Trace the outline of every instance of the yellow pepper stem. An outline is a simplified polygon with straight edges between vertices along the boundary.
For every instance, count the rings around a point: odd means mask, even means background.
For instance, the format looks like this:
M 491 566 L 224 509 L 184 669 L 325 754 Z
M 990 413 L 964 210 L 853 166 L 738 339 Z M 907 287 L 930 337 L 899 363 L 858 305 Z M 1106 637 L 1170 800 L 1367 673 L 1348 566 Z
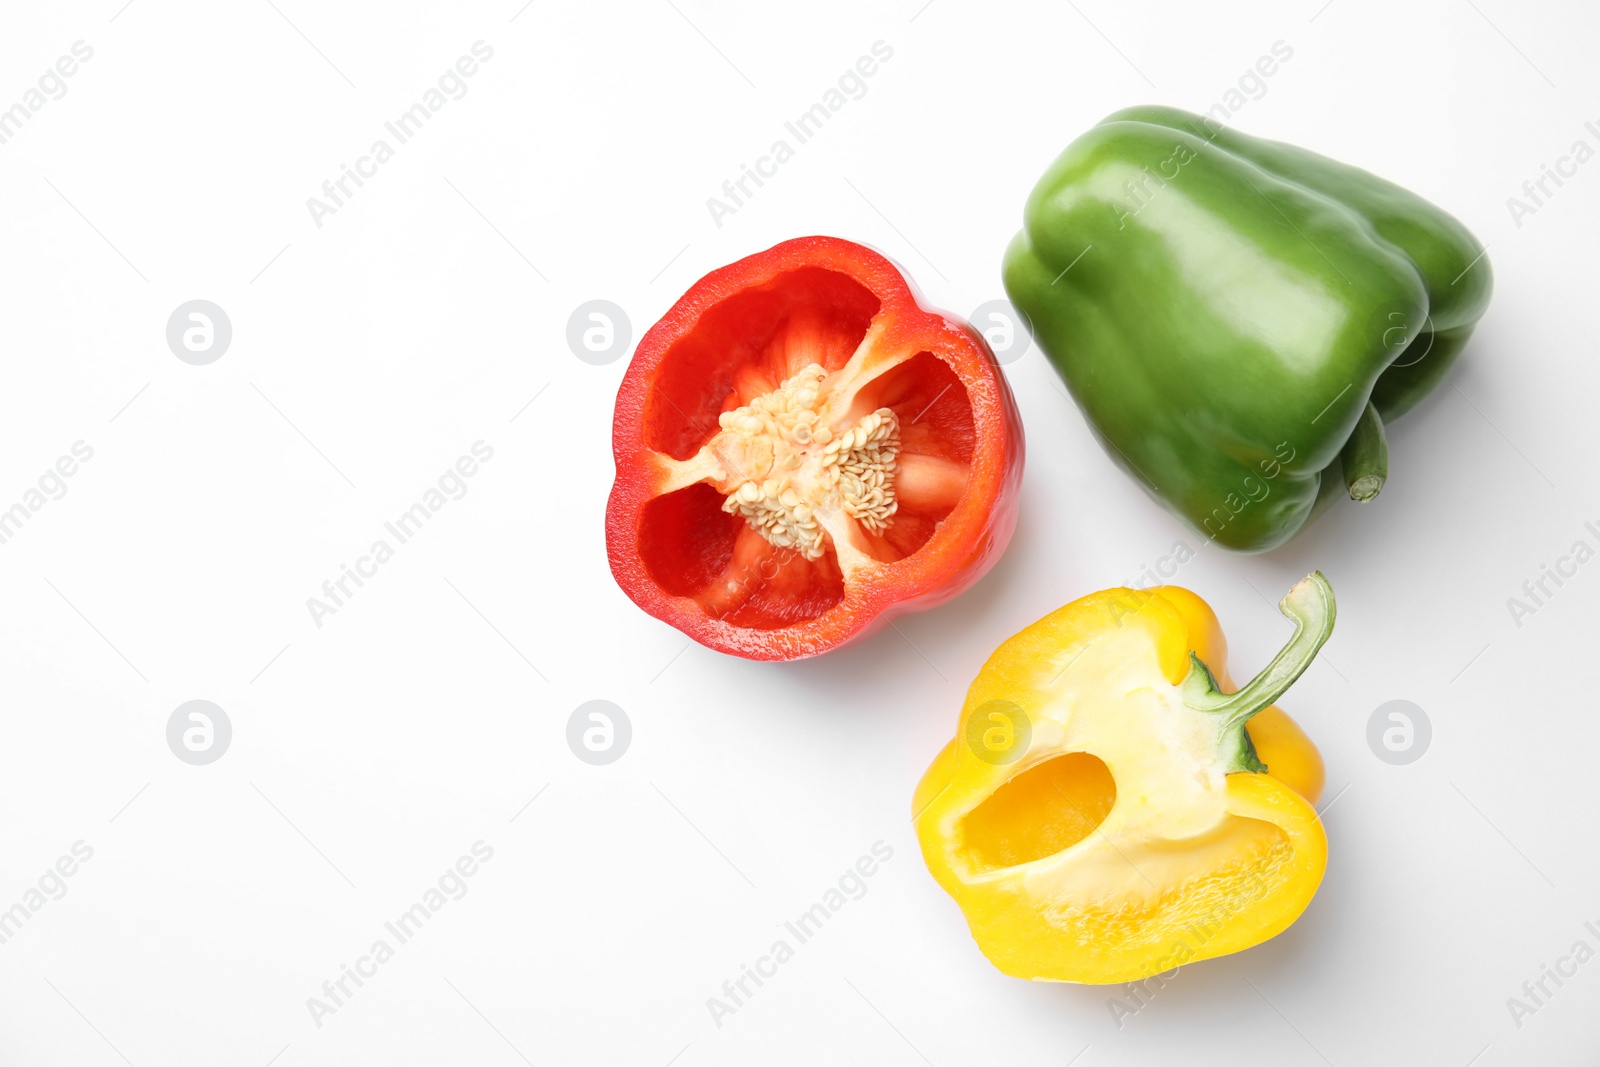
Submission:
M 1263 772 L 1267 769 L 1258 758 L 1244 726 L 1249 719 L 1274 704 L 1307 669 L 1332 632 L 1336 616 L 1336 604 L 1331 586 L 1321 572 L 1314 572 L 1294 586 L 1279 604 L 1280 611 L 1297 625 L 1293 635 L 1268 666 L 1235 693 L 1221 694 L 1209 667 L 1191 651 L 1191 670 L 1182 685 L 1182 698 L 1190 708 L 1223 716 L 1220 735 L 1223 758 L 1230 761 L 1229 770 Z

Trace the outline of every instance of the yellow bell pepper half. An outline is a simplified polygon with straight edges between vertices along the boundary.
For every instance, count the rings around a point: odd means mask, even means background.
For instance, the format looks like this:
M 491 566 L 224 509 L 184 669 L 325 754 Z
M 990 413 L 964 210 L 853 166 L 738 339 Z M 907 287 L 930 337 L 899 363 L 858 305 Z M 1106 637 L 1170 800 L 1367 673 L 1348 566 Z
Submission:
M 1314 803 L 1323 786 L 1323 762 L 1306 735 L 1274 703 L 1306 669 L 1333 629 L 1336 605 L 1327 580 L 1318 572 L 1296 584 L 1279 607 L 1296 625 L 1295 635 L 1262 672 L 1237 691 L 1226 673 L 1226 643 L 1214 613 L 1198 596 L 1182 588 L 1112 589 L 1079 599 L 1021 631 L 992 654 L 968 691 L 957 737 L 935 758 L 913 797 L 914 822 L 928 869 L 962 908 L 979 948 L 1003 973 L 1028 979 L 1088 983 L 1131 982 L 1253 946 L 1282 932 L 1299 917 L 1317 890 L 1325 870 L 1327 843 Z

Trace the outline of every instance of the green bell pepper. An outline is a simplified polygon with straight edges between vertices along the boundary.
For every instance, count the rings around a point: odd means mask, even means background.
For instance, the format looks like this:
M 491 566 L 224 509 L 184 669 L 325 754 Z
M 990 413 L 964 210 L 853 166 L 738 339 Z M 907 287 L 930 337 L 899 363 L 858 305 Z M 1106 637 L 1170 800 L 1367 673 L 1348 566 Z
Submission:
M 1384 425 L 1408 410 L 1443 379 L 1488 304 L 1493 281 L 1483 247 L 1461 223 L 1420 197 L 1363 171 L 1295 147 L 1235 133 L 1197 115 L 1165 107 L 1137 107 L 1115 113 L 1072 143 L 1054 162 L 1027 199 L 1023 227 L 1004 257 L 1004 287 L 1113 459 L 1204 536 L 1234 550 L 1263 551 L 1283 543 L 1343 490 L 1360 502 L 1376 497 L 1388 470 Z

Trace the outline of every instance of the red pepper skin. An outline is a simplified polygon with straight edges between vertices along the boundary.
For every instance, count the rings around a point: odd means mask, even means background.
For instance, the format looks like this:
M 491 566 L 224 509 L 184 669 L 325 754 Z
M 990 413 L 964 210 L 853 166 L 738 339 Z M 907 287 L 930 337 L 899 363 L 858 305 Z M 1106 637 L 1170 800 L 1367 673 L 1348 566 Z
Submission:
M 998 560 L 1015 528 L 1024 458 L 1023 430 L 1014 398 L 984 338 L 966 322 L 927 307 L 895 265 L 879 253 L 843 239 L 817 236 L 793 239 L 714 271 L 695 283 L 641 339 L 619 390 L 612 433 L 616 477 L 608 503 L 606 525 L 609 562 L 617 583 L 641 608 L 708 647 L 751 660 L 792 660 L 818 655 L 875 632 L 897 615 L 941 605 L 974 584 Z M 807 598 L 814 585 L 802 556 L 758 543 L 756 568 L 769 601 L 791 583 L 797 591 L 792 620 L 771 606 L 758 625 L 747 625 L 704 603 L 709 594 L 663 588 L 663 567 L 646 557 L 671 552 L 674 563 L 708 572 L 739 565 L 718 538 L 704 533 L 719 521 L 702 508 L 694 523 L 662 508 L 647 522 L 646 507 L 662 493 L 666 459 L 648 443 L 654 424 L 685 420 L 691 429 L 679 434 L 681 453 L 715 433 L 719 384 L 709 384 L 700 411 L 687 415 L 681 375 L 676 381 L 677 402 L 660 386 L 669 363 L 718 306 L 745 293 L 775 293 L 804 302 L 808 284 L 856 288 L 819 272 L 844 276 L 878 302 L 867 329 L 878 331 L 871 349 L 888 365 L 892 354 L 929 353 L 952 372 L 970 404 L 970 450 L 965 488 L 918 548 L 898 560 L 871 560 L 847 574 L 833 567 L 843 587 L 822 607 Z M 667 550 L 651 544 L 654 538 L 683 538 L 709 547 Z M 929 404 L 951 405 L 949 384 Z M 948 375 L 933 368 L 930 380 L 946 380 Z M 901 358 L 884 378 L 910 362 Z M 965 427 L 965 416 L 957 410 L 953 421 Z M 922 416 L 909 408 L 903 420 Z

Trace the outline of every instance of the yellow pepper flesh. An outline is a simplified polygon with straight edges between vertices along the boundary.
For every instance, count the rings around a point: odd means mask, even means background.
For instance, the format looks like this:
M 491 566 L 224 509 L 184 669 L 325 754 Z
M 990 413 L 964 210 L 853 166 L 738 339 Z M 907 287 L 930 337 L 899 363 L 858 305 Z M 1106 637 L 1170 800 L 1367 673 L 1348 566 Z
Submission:
M 1199 596 L 1175 587 L 1110 590 L 1077 600 L 1020 632 L 996 650 L 969 689 L 957 738 L 935 758 L 913 797 L 916 829 L 929 870 L 962 908 L 979 948 L 1005 974 L 1041 980 L 1110 984 L 1141 979 L 1193 961 L 1235 952 L 1277 935 L 1299 917 L 1319 886 L 1326 862 L 1326 837 L 1312 805 L 1323 786 L 1323 762 L 1304 732 L 1271 701 L 1304 670 L 1332 627 L 1332 596 L 1324 579 L 1314 574 L 1287 596 L 1282 610 L 1300 623 L 1291 645 L 1241 694 L 1226 674 L 1226 643 L 1214 614 Z

